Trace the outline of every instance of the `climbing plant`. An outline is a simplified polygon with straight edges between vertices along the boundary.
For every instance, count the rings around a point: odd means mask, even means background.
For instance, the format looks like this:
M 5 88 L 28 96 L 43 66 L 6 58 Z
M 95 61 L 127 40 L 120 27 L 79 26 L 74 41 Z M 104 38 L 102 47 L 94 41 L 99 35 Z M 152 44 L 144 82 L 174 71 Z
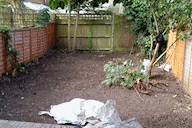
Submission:
M 5 50 L 6 56 L 10 57 L 9 58 L 9 61 L 12 66 L 16 64 L 16 56 L 18 55 L 18 51 L 14 48 L 13 48 L 11 44 L 12 44 L 12 40 L 11 39 L 12 37 L 9 32 L 11 31 L 11 29 L 7 27 L 1 27 L 0 30 L 3 34 L 5 46 Z
M 19 51 L 14 48 L 13 49 L 12 43 L 12 39 L 11 39 L 12 37 L 10 33 L 11 29 L 7 27 L 0 27 L 0 32 L 2 32 L 5 45 L 5 53 L 7 58 L 8 56 L 8 60 L 12 67 L 13 67 L 12 74 L 13 76 L 20 72 L 26 72 L 26 65 L 25 63 L 19 64 L 17 58 L 18 54 L 19 56 Z
M 37 20 L 36 18 L 37 21 L 36 22 L 40 25 L 45 26 L 45 24 L 50 22 L 50 16 L 48 12 L 50 11 L 47 9 L 43 9 L 41 10 L 40 10 L 37 16 Z

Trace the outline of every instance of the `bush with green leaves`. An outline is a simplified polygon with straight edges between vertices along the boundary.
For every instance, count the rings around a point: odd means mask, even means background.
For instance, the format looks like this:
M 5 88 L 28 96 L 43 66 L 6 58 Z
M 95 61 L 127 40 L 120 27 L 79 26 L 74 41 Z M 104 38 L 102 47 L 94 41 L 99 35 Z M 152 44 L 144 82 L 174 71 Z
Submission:
M 134 43 L 138 45 L 136 46 L 138 46 L 141 53 L 146 53 L 144 55 L 146 56 L 144 57 L 149 57 L 149 50 L 151 45 L 150 36 L 150 35 L 142 37 L 139 35 L 138 36 L 136 39 Z M 167 44 L 168 34 L 164 35 L 164 40 L 165 40 L 164 42 L 160 44 L 160 47 L 157 55 L 160 55 L 166 48 Z M 153 35 L 153 42 L 156 42 L 155 35 Z M 153 53 L 154 51 L 154 46 L 156 45 L 153 45 Z
M 155 35 L 160 40 L 159 35 L 164 36 L 169 33 L 169 30 L 176 31 L 178 35 L 176 40 L 172 43 L 174 43 L 179 39 L 183 39 L 181 40 L 187 39 L 191 36 L 192 32 L 192 2 L 188 0 L 114 0 L 114 4 L 118 3 L 123 2 L 124 10 L 124 14 L 126 17 L 131 23 L 130 29 L 137 34 L 142 33 L 144 37 L 152 35 Z M 155 61 L 160 48 L 161 48 L 162 41 L 156 41 L 155 48 L 153 55 L 147 71 L 148 74 L 151 75 L 151 70 Z M 166 47 L 165 43 L 163 46 Z M 185 33 L 183 32 L 185 29 Z
M 49 10 L 45 8 L 41 10 L 40 10 L 37 17 L 37 21 L 36 22 L 40 25 L 44 26 L 45 24 L 50 22 L 50 16 L 48 12 L 49 12 Z
M 140 79 L 149 81 L 149 76 L 145 76 L 142 72 L 139 72 L 130 68 L 132 64 L 132 63 L 131 59 L 129 62 L 128 60 L 124 61 L 123 59 L 118 59 L 116 60 L 110 61 L 106 64 L 104 66 L 104 72 L 106 72 L 106 80 L 105 80 L 101 83 L 105 85 L 110 85 L 114 84 L 118 86 L 123 86 L 129 88 L 133 87 L 134 84 L 137 79 L 138 78 L 142 78 Z

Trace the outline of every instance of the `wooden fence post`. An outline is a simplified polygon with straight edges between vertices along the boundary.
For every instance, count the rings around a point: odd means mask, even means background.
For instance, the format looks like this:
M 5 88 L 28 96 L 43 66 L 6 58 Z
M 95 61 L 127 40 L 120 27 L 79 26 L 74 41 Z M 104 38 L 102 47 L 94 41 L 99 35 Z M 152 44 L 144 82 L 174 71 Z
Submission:
M 71 0 L 69 0 L 69 10 L 68 23 L 68 51 L 71 52 L 71 7 L 70 9 L 71 4 Z
M 32 23 L 33 21 L 33 26 L 35 26 L 34 18 L 35 12 L 34 14 L 35 11 L 33 9 L 33 13 L 32 17 L 33 15 Z
M 32 28 L 30 28 L 30 63 L 32 60 Z
M 24 54 L 25 56 L 24 47 L 24 30 L 20 31 L 22 32 L 22 44 L 23 56 L 23 64 L 24 62 Z
M 112 30 L 111 43 L 111 52 L 113 52 L 113 48 L 114 38 L 114 12 L 112 15 Z
M 2 36 L 3 40 L 2 38 L 3 42 L 2 40 L 3 47 L 3 51 L 1 52 L 3 52 L 3 56 L 4 66 L 4 71 L 7 72 L 7 59 L 5 45 L 5 40 L 4 36 Z M 2 34 L 4 34 L 3 32 Z

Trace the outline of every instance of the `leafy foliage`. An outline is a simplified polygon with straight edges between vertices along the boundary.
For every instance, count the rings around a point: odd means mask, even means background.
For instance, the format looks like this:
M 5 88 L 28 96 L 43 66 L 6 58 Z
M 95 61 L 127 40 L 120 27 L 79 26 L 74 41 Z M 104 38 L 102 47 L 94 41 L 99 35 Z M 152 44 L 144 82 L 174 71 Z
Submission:
M 18 56 L 18 51 L 12 47 L 11 43 L 12 43 L 11 37 L 12 39 L 12 37 L 9 32 L 11 31 L 11 29 L 7 27 L 2 27 L 1 26 L 0 31 L 3 32 L 4 41 L 5 45 L 5 49 L 6 55 L 10 58 L 9 61 L 12 66 L 16 61 L 16 59 L 15 61 L 17 54 Z
M 50 16 L 48 12 L 49 12 L 49 10 L 44 8 L 45 9 L 40 10 L 37 17 L 37 22 L 39 25 L 43 25 L 44 27 L 45 24 L 50 22 Z
M 94 7 L 98 7 L 100 3 L 101 4 L 105 4 L 104 3 L 109 1 L 107 0 L 90 0 L 92 1 L 86 0 L 71 0 L 71 10 L 76 10 L 77 8 L 77 6 L 81 5 L 81 7 L 86 8 L 84 7 L 90 6 L 94 8 Z M 58 9 L 56 8 L 61 7 L 63 10 L 67 5 L 68 7 L 68 0 L 50 0 L 49 5 L 51 8 L 52 9 Z
M 183 40 L 189 38 L 191 34 L 192 28 L 191 19 L 192 21 L 192 3 L 189 2 L 189 0 L 114 0 L 114 4 L 121 2 L 123 2 L 123 5 L 125 9 L 124 11 L 124 15 L 125 15 L 127 19 L 131 21 L 131 25 L 129 28 L 139 36 L 141 32 L 144 36 L 143 37 L 137 36 L 141 39 L 137 39 L 136 44 L 138 44 L 141 48 L 142 46 L 142 51 L 146 52 L 148 51 L 148 47 L 144 47 L 150 43 L 148 43 L 149 37 L 152 34 L 156 34 L 158 33 L 156 28 L 155 19 L 153 13 L 153 11 L 157 20 L 157 25 L 161 34 L 162 33 L 168 28 L 168 30 L 177 30 L 177 33 L 180 35 L 177 37 Z M 166 42 L 163 44 L 161 44 L 160 48 L 162 48 L 166 46 Z M 164 38 L 167 39 L 168 34 L 164 34 Z M 186 30 L 186 33 L 183 33 L 184 30 Z
M 146 79 L 144 80 L 149 80 L 149 78 L 148 76 L 144 76 L 143 73 L 139 72 L 138 72 L 135 70 L 131 70 L 130 68 L 132 64 L 132 61 L 127 61 L 129 60 L 124 61 L 123 59 L 119 59 L 111 61 L 110 61 L 106 64 L 104 66 L 104 70 L 107 74 L 106 77 L 107 79 L 101 83 L 107 85 L 115 84 L 119 86 L 120 85 L 124 86 L 125 87 L 131 88 L 134 84 L 137 78 Z M 127 62 L 126 64 L 124 63 Z
M 8 5 L 10 5 L 14 8 L 26 8 L 26 7 L 23 2 L 25 1 L 23 0 L 3 0 L 5 1 L 1 0 L 0 2 L 0 6 L 8 7 Z
M 13 48 L 11 44 L 12 44 L 12 40 L 11 39 L 12 37 L 9 32 L 11 31 L 11 29 L 7 27 L 1 27 L 0 30 L 0 32 L 4 33 L 3 34 L 5 46 L 5 50 L 6 56 L 10 57 L 9 58 L 8 60 L 11 65 L 12 67 L 13 65 L 13 75 L 15 75 L 19 72 L 26 72 L 26 65 L 25 63 L 19 64 L 18 65 L 17 55 L 19 55 L 19 51 L 18 51 L 14 48 Z
M 149 34 L 156 33 L 155 25 L 153 15 L 153 11 L 154 11 L 157 18 L 158 24 L 161 33 L 162 32 L 168 27 L 166 26 L 168 26 L 173 29 L 184 30 L 186 26 L 187 28 L 191 28 L 191 24 L 192 14 L 191 9 L 192 11 L 192 3 L 189 2 L 189 0 L 150 0 L 152 1 L 146 0 L 124 0 L 123 3 L 124 8 L 125 6 L 124 14 L 126 15 L 127 19 L 131 21 L 132 25 L 131 26 L 132 30 L 138 33 L 143 30 L 144 34 L 146 34 L 151 33 Z M 122 2 L 122 0 L 116 0 L 116 2 Z M 181 25 L 178 28 L 177 24 Z

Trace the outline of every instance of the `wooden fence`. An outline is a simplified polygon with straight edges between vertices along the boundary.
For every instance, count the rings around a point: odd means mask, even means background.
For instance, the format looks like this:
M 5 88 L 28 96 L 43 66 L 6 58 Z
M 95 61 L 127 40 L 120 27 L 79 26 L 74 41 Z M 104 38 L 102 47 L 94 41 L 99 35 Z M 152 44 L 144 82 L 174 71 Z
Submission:
M 9 33 L 12 35 L 12 39 L 13 43 L 12 44 L 13 48 L 14 48 L 19 51 L 18 59 L 19 63 L 26 62 L 24 63 L 28 63 L 41 57 L 48 51 L 48 49 L 56 45 L 56 24 L 54 23 L 50 23 L 43 27 L 38 27 L 40 28 L 35 27 L 27 29 L 18 30 L 14 30 Z M 0 31 L 0 74 L 2 74 L 8 71 L 12 68 L 8 61 L 8 58 L 6 57 L 4 40 L 3 37 L 2 33 Z
M 19 28 L 24 27 L 28 27 L 35 26 L 37 24 L 36 21 L 38 14 L 38 12 L 34 10 L 28 9 L 23 9 L 15 8 L 13 9 L 9 7 L 0 7 L 0 26 L 12 27 Z
M 77 40 L 75 48 L 77 50 L 103 50 L 122 51 L 126 51 L 130 50 L 130 49 L 133 44 L 135 40 L 135 35 L 130 32 L 129 29 L 124 28 L 129 25 L 131 24 L 125 19 L 125 17 L 108 14 L 101 14 L 103 15 L 97 14 L 82 14 L 79 19 L 77 33 Z M 58 24 L 57 32 L 58 36 L 58 44 L 62 46 L 67 48 L 68 46 L 68 39 L 67 41 L 68 35 L 68 15 L 64 14 L 57 14 L 56 17 L 56 21 Z M 71 31 L 71 38 L 72 36 L 71 43 L 71 47 L 73 44 L 73 39 L 75 20 L 76 14 L 73 14 L 71 20 L 72 20 Z
M 192 38 L 191 38 L 185 41 L 185 47 L 184 60 L 183 75 L 183 80 L 182 78 L 184 86 L 187 91 L 188 91 L 191 96 L 192 96 Z
M 185 41 L 179 40 L 173 45 L 172 49 L 169 50 L 166 55 L 167 56 L 172 53 L 172 55 L 168 61 L 168 65 L 169 63 L 172 67 L 172 70 L 173 74 L 179 78 L 181 80 L 182 80 L 183 70 L 184 49 Z M 175 42 L 175 41 L 177 38 L 176 30 L 175 32 L 171 31 L 170 31 L 168 40 L 167 45 L 168 46 L 174 42 Z
M 173 48 L 168 51 L 166 55 L 167 56 L 173 52 L 173 53 L 169 60 L 168 61 L 168 65 L 169 63 L 172 67 L 172 71 L 175 76 L 180 80 L 183 82 L 184 87 L 187 91 L 192 97 L 192 38 L 189 39 L 184 41 L 180 40 L 177 41 L 173 46 Z M 176 40 L 177 36 L 176 32 L 172 32 L 172 30 L 169 34 L 168 42 L 167 46 L 168 46 L 174 42 Z

